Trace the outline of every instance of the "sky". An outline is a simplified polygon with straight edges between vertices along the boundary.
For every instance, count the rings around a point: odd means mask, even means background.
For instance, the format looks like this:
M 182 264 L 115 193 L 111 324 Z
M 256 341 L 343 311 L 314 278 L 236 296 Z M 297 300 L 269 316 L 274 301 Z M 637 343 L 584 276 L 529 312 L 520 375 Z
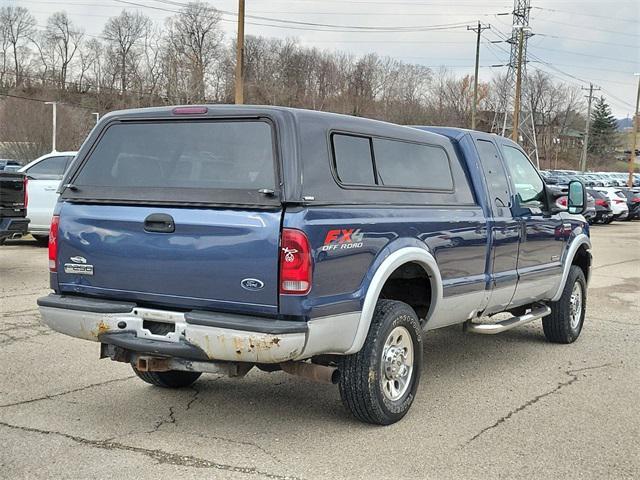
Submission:
M 483 32 L 480 56 L 480 81 L 487 81 L 506 68 L 498 66 L 508 62 L 509 45 L 502 41 L 511 34 L 513 0 L 245 0 L 247 17 L 244 34 L 297 39 L 300 44 L 325 50 L 349 52 L 358 55 L 374 53 L 436 68 L 445 66 L 459 75 L 473 74 L 476 34 L 467 30 L 465 25 L 489 24 L 491 28 Z M 536 68 L 550 73 L 554 79 L 584 87 L 592 83 L 601 89 L 595 94 L 605 96 L 616 117 L 622 118 L 633 115 L 639 78 L 633 73 L 640 73 L 640 0 L 531 0 L 530 26 L 533 35 L 529 40 L 529 69 Z M 141 11 L 160 24 L 187 0 L 0 0 L 0 5 L 25 6 L 34 14 L 40 27 L 45 26 L 47 17 L 56 11 L 65 10 L 73 21 L 90 35 L 100 35 L 106 19 L 124 9 Z M 207 0 L 211 5 L 224 12 L 222 24 L 227 39 L 235 38 L 238 0 Z M 341 26 L 345 28 L 325 27 L 317 24 Z M 281 23 L 271 19 L 282 20 L 295 23 Z

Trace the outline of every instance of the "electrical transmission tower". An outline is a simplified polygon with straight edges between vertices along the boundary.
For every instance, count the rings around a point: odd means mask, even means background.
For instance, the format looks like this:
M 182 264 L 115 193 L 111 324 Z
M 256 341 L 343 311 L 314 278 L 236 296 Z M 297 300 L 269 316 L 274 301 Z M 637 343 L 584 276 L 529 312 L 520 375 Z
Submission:
M 510 45 L 510 58 L 504 86 L 504 93 L 499 110 L 502 114 L 502 125 L 498 127 L 504 137 L 507 130 L 510 126 L 512 135 L 517 139 L 522 138 L 522 143 L 530 156 L 539 164 L 534 114 L 530 105 L 523 104 L 522 100 L 527 97 L 527 49 L 528 39 L 533 35 L 529 27 L 530 6 L 531 0 L 514 0 L 513 16 L 511 37 L 507 41 Z

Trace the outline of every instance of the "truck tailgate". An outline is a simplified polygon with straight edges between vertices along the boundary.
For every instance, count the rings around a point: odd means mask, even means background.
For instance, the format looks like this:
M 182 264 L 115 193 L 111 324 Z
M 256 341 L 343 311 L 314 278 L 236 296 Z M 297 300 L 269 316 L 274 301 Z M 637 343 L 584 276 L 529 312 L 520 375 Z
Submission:
M 274 314 L 278 307 L 278 249 L 281 209 L 169 208 L 142 206 L 65 203 L 61 207 L 58 237 L 58 288 L 63 292 L 134 301 L 140 304 L 161 305 L 187 309 L 203 308 L 221 310 Z M 144 221 L 154 214 L 170 215 L 176 230 L 171 233 L 148 231 Z M 91 265 L 92 269 L 74 268 L 74 265 Z

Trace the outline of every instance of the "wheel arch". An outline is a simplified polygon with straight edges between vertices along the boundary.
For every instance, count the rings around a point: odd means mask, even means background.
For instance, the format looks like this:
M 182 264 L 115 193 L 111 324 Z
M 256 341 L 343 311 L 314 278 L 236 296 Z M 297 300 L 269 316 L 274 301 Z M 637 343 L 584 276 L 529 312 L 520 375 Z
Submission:
M 362 309 L 355 337 L 351 346 L 344 354 L 350 354 L 357 353 L 362 347 L 366 339 L 373 316 L 376 304 L 387 281 L 395 271 L 407 264 L 411 263 L 419 265 L 425 272 L 429 280 L 431 289 L 431 297 L 426 319 L 431 318 L 439 307 L 443 294 L 443 287 L 440 272 L 436 261 L 433 255 L 425 246 L 417 245 L 406 245 L 393 250 L 388 247 L 386 255 L 381 256 L 382 260 L 373 270 L 374 272 L 367 287 Z
M 588 283 L 590 277 L 591 261 L 591 244 L 590 239 L 586 234 L 582 233 L 575 237 L 573 241 L 569 245 L 564 257 L 563 266 L 563 270 L 560 282 L 558 286 L 550 300 L 555 302 L 559 300 L 561 296 L 567 280 L 571 266 L 576 265 L 580 267 L 585 275 L 585 278 Z

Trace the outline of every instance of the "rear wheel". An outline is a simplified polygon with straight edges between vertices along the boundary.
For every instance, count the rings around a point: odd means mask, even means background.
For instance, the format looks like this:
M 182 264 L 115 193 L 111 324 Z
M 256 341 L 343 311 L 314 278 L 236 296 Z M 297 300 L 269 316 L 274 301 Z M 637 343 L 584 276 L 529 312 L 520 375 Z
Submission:
M 414 310 L 408 305 L 402 302 L 389 300 L 380 300 L 377 304 L 365 343 L 358 353 L 340 358 L 339 366 L 340 374 L 339 390 L 343 402 L 356 418 L 364 422 L 382 425 L 392 424 L 400 420 L 408 411 L 415 397 L 419 382 L 422 364 L 422 336 L 420 324 Z
M 34 235 L 32 234 L 33 237 L 40 246 L 48 246 L 49 240 L 49 236 L 47 235 Z
M 553 302 L 549 305 L 552 311 L 552 313 L 542 319 L 544 334 L 548 340 L 555 343 L 571 343 L 579 337 L 583 326 L 585 315 L 587 294 L 586 281 L 582 269 L 575 265 L 572 265 L 561 297 L 558 301 Z

